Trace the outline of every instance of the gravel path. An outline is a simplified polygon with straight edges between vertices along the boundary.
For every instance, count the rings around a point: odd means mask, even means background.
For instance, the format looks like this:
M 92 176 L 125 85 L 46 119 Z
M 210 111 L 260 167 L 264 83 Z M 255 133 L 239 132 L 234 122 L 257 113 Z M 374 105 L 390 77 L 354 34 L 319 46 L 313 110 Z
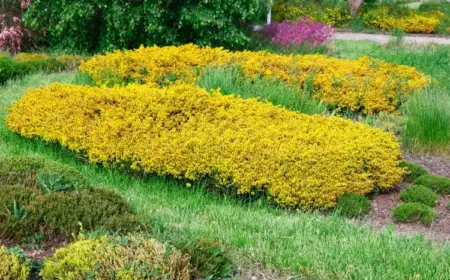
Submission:
M 366 40 L 375 41 L 379 43 L 384 44 L 388 43 L 392 37 L 388 35 L 384 34 L 371 34 L 363 33 L 341 32 L 336 32 L 333 39 L 346 40 L 353 40 L 357 41 Z M 432 43 L 450 45 L 450 38 L 433 36 L 419 35 L 410 35 L 402 37 L 402 41 L 405 43 L 409 43 L 424 44 Z

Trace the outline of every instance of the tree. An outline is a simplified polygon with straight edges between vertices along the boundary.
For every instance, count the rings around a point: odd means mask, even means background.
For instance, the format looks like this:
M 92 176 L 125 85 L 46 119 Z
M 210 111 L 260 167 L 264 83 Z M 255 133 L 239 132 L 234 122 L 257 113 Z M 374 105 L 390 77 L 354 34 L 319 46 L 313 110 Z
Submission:
M 348 0 L 349 5 L 350 9 L 350 13 L 352 16 L 356 16 L 359 11 L 361 7 L 364 3 L 364 0 Z
M 33 0 L 26 13 L 24 19 L 26 24 L 34 29 L 47 32 L 49 45 L 71 50 L 94 52 L 117 49 L 134 48 L 140 45 L 162 45 L 183 44 L 192 42 L 200 45 L 221 46 L 234 49 L 244 48 L 249 40 L 249 24 L 268 10 L 268 0 L 123 0 Z

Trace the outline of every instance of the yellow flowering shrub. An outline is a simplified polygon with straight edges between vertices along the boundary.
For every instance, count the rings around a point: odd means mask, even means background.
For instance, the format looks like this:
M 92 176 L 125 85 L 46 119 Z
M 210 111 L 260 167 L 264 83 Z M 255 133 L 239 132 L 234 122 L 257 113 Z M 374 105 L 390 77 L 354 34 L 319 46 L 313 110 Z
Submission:
M 440 18 L 445 15 L 441 12 L 426 12 L 418 13 L 412 10 L 406 9 L 393 11 L 388 7 L 381 7 L 368 11 L 362 18 L 367 25 L 385 30 L 391 30 L 396 28 L 408 33 L 432 33 L 436 31 L 436 29 L 440 23 Z
M 369 113 L 384 111 L 393 112 L 410 95 L 423 88 L 428 84 L 427 79 L 413 67 L 393 64 L 364 57 L 356 60 L 348 60 L 328 57 L 323 55 L 282 55 L 265 52 L 232 52 L 219 48 L 200 48 L 191 44 L 178 47 L 142 47 L 136 50 L 120 51 L 96 56 L 81 65 L 80 70 L 87 72 L 99 85 L 106 84 L 123 84 L 134 82 L 152 85 L 177 80 L 193 83 L 200 74 L 205 66 L 215 66 L 232 65 L 239 66 L 249 78 L 263 77 L 280 79 L 293 86 L 303 87 L 311 73 L 314 73 L 313 81 L 314 93 L 315 98 L 322 100 L 331 106 Z
M 20 53 L 13 57 L 13 60 L 19 62 L 38 61 L 49 59 L 50 59 L 50 56 L 48 54 L 42 53 Z
M 87 59 L 86 58 L 82 56 L 78 55 L 62 55 L 55 58 L 60 62 L 68 64 L 70 66 L 74 66 L 72 67 L 78 66 L 83 62 Z
M 192 180 L 208 177 L 218 186 L 231 188 L 238 194 L 249 194 L 263 192 L 280 204 L 290 207 L 306 209 L 334 207 L 337 198 L 348 192 L 367 194 L 376 188 L 389 189 L 400 181 L 404 172 L 399 166 L 401 154 L 398 142 L 392 134 L 341 118 L 304 115 L 252 99 L 221 95 L 217 92 L 211 93 L 192 85 L 180 84 L 162 88 L 145 85 L 130 85 L 126 87 L 95 87 L 54 84 L 50 86 L 31 90 L 19 101 L 13 105 L 7 118 L 7 124 L 10 129 L 28 138 L 38 137 L 48 142 L 57 142 L 68 149 L 85 154 L 92 163 L 115 164 L 131 164 L 131 169 Z
M 4 246 L 0 246 L 0 279 L 5 280 L 24 280 L 28 279 L 28 276 L 30 271 L 26 263 L 21 261 L 20 257 L 15 254 L 9 253 Z
M 352 18 L 348 10 L 346 9 L 341 9 L 337 7 L 331 8 L 327 7 L 327 8 L 312 4 L 313 5 L 298 7 L 300 6 L 283 3 L 275 2 L 272 6 L 272 11 L 274 20 L 279 22 L 287 19 L 290 20 L 295 20 L 299 19 L 303 17 L 308 17 L 315 21 L 319 21 L 326 24 L 339 25 L 344 25 L 348 23 Z
M 138 235 L 136 236 L 129 236 L 122 238 L 104 237 L 79 240 L 57 250 L 53 256 L 45 261 L 41 270 L 40 275 L 44 280 L 63 279 L 67 280 L 90 279 L 110 279 L 133 280 L 155 279 L 190 280 L 190 270 L 189 257 L 179 252 L 173 248 L 169 248 L 155 240 Z M 111 275 L 116 275 L 112 279 Z

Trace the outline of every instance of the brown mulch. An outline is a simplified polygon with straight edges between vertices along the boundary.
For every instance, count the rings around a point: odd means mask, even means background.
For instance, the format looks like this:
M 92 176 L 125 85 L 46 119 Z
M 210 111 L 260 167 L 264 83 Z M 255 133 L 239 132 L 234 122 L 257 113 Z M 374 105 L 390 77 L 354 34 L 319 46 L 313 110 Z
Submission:
M 392 209 L 396 206 L 401 203 L 398 192 L 403 188 L 399 187 L 394 193 L 386 194 L 382 194 L 374 197 L 372 201 L 372 209 L 369 214 L 364 218 L 363 222 L 368 222 L 371 226 L 377 230 L 384 231 L 387 225 L 395 224 L 395 231 L 399 233 L 410 235 L 422 235 L 428 239 L 434 241 L 450 241 L 450 210 L 446 209 L 447 204 L 450 200 L 450 196 L 441 196 L 440 200 L 435 210 L 439 215 L 429 228 L 420 223 L 395 223 L 392 218 Z M 413 155 L 409 154 L 404 157 L 407 161 L 413 162 L 420 165 L 431 173 L 443 176 L 450 177 L 450 158 L 427 155 Z
M 431 173 L 436 174 L 450 178 L 450 158 L 446 157 L 442 157 L 429 155 L 417 155 L 409 154 L 404 156 L 405 160 L 410 161 L 416 163 L 420 165 Z
M 450 198 L 442 196 L 435 210 L 439 215 L 430 227 L 427 227 L 420 223 L 395 223 L 392 218 L 392 209 L 396 206 L 401 203 L 398 193 L 394 193 L 390 194 L 382 194 L 375 197 L 372 202 L 372 209 L 368 216 L 363 220 L 369 222 L 372 227 L 383 232 L 385 230 L 387 225 L 395 224 L 395 232 L 410 235 L 421 235 L 433 241 L 450 241 L 450 211 L 445 208 Z

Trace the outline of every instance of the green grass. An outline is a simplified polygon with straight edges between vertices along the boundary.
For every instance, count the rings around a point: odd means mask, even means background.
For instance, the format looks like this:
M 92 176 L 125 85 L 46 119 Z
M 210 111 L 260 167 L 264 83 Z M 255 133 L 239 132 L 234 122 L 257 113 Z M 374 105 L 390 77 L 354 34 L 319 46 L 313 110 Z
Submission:
M 445 92 L 441 89 L 433 87 L 424 92 L 409 99 L 403 107 L 404 113 L 408 116 L 406 123 L 403 136 L 403 140 L 407 149 L 439 151 L 446 152 L 450 146 L 450 92 Z
M 265 100 L 275 105 L 281 106 L 291 110 L 307 114 L 326 114 L 327 108 L 323 102 L 312 98 L 312 78 L 307 82 L 302 93 L 291 87 L 286 86 L 283 82 L 267 79 L 257 79 L 253 81 L 247 78 L 242 74 L 240 69 L 233 67 L 224 68 L 216 67 L 211 67 L 207 69 L 198 83 L 199 86 L 208 90 L 220 88 L 222 94 L 234 94 L 246 98 L 257 98 L 261 100 Z
M 47 145 L 39 141 L 28 140 L 7 130 L 5 126 L 4 117 L 6 112 L 2 109 L 0 116 L 0 155 L 20 155 L 37 154 L 72 166 L 91 179 L 95 185 L 110 186 L 121 191 L 144 222 L 152 225 L 154 237 L 164 242 L 184 238 L 198 239 L 202 237 L 219 240 L 231 249 L 233 261 L 243 267 L 262 267 L 266 269 L 274 268 L 286 274 L 303 276 L 308 279 L 411 279 L 420 275 L 422 279 L 447 279 L 450 269 L 450 248 L 447 244 L 436 246 L 421 237 L 406 238 L 392 234 L 391 230 L 379 234 L 364 226 L 357 226 L 340 217 L 306 213 L 288 212 L 256 203 L 244 203 L 228 197 L 205 193 L 201 187 L 186 188 L 181 182 L 172 179 L 152 176 L 144 178 L 131 178 L 120 172 L 84 163 L 73 154 L 61 149 L 55 145 Z M 21 81 L 11 82 L 0 88 L 0 108 L 8 106 L 24 94 L 26 88 L 35 87 L 53 82 L 84 83 L 73 73 L 31 75 Z

